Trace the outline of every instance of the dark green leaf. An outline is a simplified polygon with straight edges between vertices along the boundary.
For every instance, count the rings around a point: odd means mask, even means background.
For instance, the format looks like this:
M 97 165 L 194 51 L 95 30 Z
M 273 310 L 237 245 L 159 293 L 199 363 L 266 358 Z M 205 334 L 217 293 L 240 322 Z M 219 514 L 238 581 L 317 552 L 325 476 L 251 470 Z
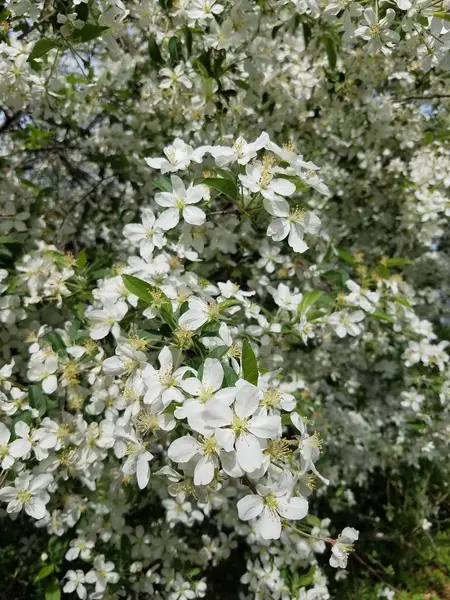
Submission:
M 51 344 L 53 351 L 63 356 L 67 356 L 66 346 L 64 342 L 59 334 L 53 331 L 48 333 L 44 336 L 47 341 Z
M 209 186 L 218 191 L 222 194 L 226 196 L 234 202 L 236 201 L 238 194 L 238 190 L 237 186 L 234 182 L 229 179 L 213 178 L 202 178 L 202 183 Z
M 190 56 L 192 52 L 193 37 L 191 29 L 189 27 L 185 26 L 183 29 L 186 47 L 187 48 L 188 56 Z
M 242 367 L 243 378 L 247 381 L 257 386 L 258 378 L 258 369 L 256 357 L 250 344 L 246 338 L 243 342 L 242 353 L 242 357 L 241 361 Z
M 76 42 L 86 42 L 91 41 L 101 36 L 103 32 L 109 29 L 109 27 L 93 24 L 87 23 L 80 30 L 75 30 L 72 36 L 72 40 Z
M 27 60 L 32 61 L 41 57 L 48 53 L 51 50 L 57 47 L 58 43 L 54 40 L 48 39 L 40 39 L 34 46 Z
M 168 48 L 171 61 L 173 66 L 177 65 L 183 58 L 182 53 L 182 46 L 181 42 L 179 38 L 175 36 L 170 38 L 168 44 Z
M 39 385 L 31 385 L 28 390 L 29 396 L 29 403 L 31 407 L 37 409 L 39 412 L 39 416 L 43 416 L 46 412 L 47 408 L 47 398 Z
M 334 70 L 336 66 L 337 59 L 337 55 L 336 48 L 334 40 L 330 35 L 326 34 L 327 35 L 322 36 L 322 41 L 324 45 L 327 55 L 329 65 L 332 70 Z
M 224 376 L 223 385 L 226 387 L 233 387 L 238 379 L 238 376 L 232 368 L 227 365 L 226 365 L 224 366 L 223 367 L 224 372 Z
M 227 352 L 228 351 L 228 347 L 224 345 L 217 347 L 210 351 L 209 355 L 209 358 L 215 358 L 219 359 L 223 357 Z
M 148 52 L 151 59 L 156 66 L 160 66 L 164 64 L 164 60 L 162 56 L 157 43 L 154 35 L 153 34 L 149 36 L 148 47 Z

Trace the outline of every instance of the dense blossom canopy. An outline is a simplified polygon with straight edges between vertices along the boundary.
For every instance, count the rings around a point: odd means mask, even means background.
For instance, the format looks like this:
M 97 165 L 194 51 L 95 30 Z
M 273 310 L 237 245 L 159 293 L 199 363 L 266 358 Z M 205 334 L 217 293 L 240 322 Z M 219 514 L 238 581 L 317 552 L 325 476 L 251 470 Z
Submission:
M 165 599 L 221 598 L 220 568 L 234 570 L 231 597 L 245 599 L 328 600 L 331 585 L 346 577 L 347 559 L 368 523 L 358 505 L 376 473 L 402 490 L 405 472 L 412 481 L 440 480 L 439 496 L 445 497 L 450 436 L 449 273 L 450 159 L 449 140 L 450 2 L 446 0 L 40 0 L 0 1 L 0 314 L 1 328 L 0 409 L 0 527 L 16 546 L 15 566 L 22 575 L 4 588 L 13 599 L 21 579 L 27 598 Z M 427 531 L 439 518 L 440 507 L 423 488 L 412 530 Z

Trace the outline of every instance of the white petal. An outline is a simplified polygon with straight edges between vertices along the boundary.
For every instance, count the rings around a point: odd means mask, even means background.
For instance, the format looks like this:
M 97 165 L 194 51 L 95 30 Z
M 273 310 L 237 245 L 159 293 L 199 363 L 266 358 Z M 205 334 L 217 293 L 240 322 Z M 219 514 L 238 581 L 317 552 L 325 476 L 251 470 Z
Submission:
M 290 232 L 288 240 L 289 245 L 292 247 L 295 252 L 301 253 L 305 252 L 308 248 L 308 246 L 303 240 L 304 233 L 304 229 L 302 225 L 298 223 L 292 223 Z
M 215 432 L 215 436 L 217 444 L 227 452 L 233 452 L 236 437 L 234 432 L 230 429 L 226 428 L 218 428 Z
M 273 180 L 269 187 L 277 194 L 284 196 L 289 196 L 293 194 L 296 190 L 296 186 L 290 181 L 286 179 L 280 179 Z
M 192 437 L 187 435 L 177 439 L 173 441 L 168 450 L 168 455 L 171 460 L 175 462 L 182 463 L 187 462 L 193 458 L 201 449 L 200 444 Z
M 186 222 L 192 225 L 200 226 L 205 222 L 206 216 L 203 210 L 195 206 L 186 206 L 183 210 L 183 217 Z
M 256 436 L 263 439 L 276 437 L 280 429 L 281 425 L 281 418 L 278 416 L 266 416 L 262 415 L 257 417 L 256 416 L 251 419 L 248 426 L 248 430 Z
M 207 385 L 212 387 L 214 391 L 217 390 L 221 387 L 223 379 L 224 374 L 222 366 L 219 360 L 215 359 L 207 358 L 204 363 L 203 372 L 202 382 Z
M 241 434 L 236 441 L 236 445 L 237 459 L 242 469 L 247 472 L 251 472 L 254 471 L 260 467 L 263 461 L 263 456 L 261 447 L 256 437 L 251 434 Z
M 159 227 L 165 231 L 167 231 L 173 228 L 178 224 L 179 220 L 179 208 L 169 208 L 160 215 L 155 224 L 155 227 Z
M 206 313 L 196 309 L 192 309 L 185 312 L 179 319 L 179 325 L 184 327 L 190 330 L 195 330 L 199 328 L 206 323 L 208 319 Z
M 203 418 L 206 424 L 212 427 L 223 427 L 231 424 L 233 420 L 233 413 L 230 407 L 216 399 L 210 399 L 205 405 L 203 416 Z
M 245 384 L 238 390 L 235 405 L 235 409 L 236 413 L 240 418 L 244 418 L 248 417 L 254 413 L 258 406 L 259 402 L 258 395 L 259 391 L 257 387 L 250 384 Z
M 293 497 L 288 502 L 284 502 L 280 499 L 277 509 L 280 515 L 285 518 L 295 520 L 299 520 L 304 518 L 308 513 L 308 501 L 303 498 L 297 497 Z
M 285 219 L 277 218 L 270 223 L 267 230 L 267 235 L 272 237 L 273 241 L 280 241 L 286 238 L 290 230 L 290 226 L 289 222 Z
M 211 456 L 207 455 L 202 457 L 198 462 L 195 468 L 194 473 L 194 485 L 207 485 L 213 480 L 214 476 L 214 462 Z
M 261 536 L 265 539 L 279 539 L 281 532 L 281 522 L 279 517 L 277 513 L 271 510 L 266 506 L 263 511 L 257 526 L 257 530 Z
M 32 497 L 28 503 L 24 507 L 27 514 L 37 520 L 41 519 L 45 516 L 46 512 L 46 508 L 44 502 L 37 497 Z
M 138 485 L 140 489 L 144 489 L 147 485 L 149 481 L 150 477 L 150 468 L 147 460 L 145 456 L 141 454 L 137 459 L 136 472 L 137 479 Z
M 26 455 L 31 449 L 31 444 L 28 440 L 24 439 L 16 439 L 9 447 L 9 453 L 15 458 L 20 458 Z
M 263 511 L 264 505 L 263 500 L 260 496 L 253 494 L 246 496 L 237 502 L 237 506 L 239 517 L 242 520 L 246 521 L 256 517 Z
M 107 336 L 110 330 L 110 325 L 104 324 L 100 324 L 93 326 L 90 330 L 90 336 L 93 340 L 97 340 L 102 339 Z

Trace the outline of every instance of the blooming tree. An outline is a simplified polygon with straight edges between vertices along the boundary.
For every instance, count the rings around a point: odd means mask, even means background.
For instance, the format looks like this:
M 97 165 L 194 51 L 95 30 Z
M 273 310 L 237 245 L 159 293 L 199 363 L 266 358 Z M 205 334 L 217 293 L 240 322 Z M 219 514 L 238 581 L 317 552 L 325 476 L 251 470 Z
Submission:
M 232 597 L 293 600 L 329 598 L 335 570 L 345 578 L 349 554 L 365 537 L 356 497 L 367 495 L 375 472 L 401 484 L 403 473 L 436 472 L 441 483 L 448 477 L 450 383 L 448 313 L 449 122 L 450 2 L 429 0 L 319 1 L 313 0 L 231 1 L 8 0 L 0 4 L 0 262 L 0 319 L 3 325 L 0 376 L 0 519 L 7 538 L 15 539 L 21 526 L 30 534 L 17 547 L 17 563 L 29 598 L 158 598 L 171 600 L 221 597 L 216 575 L 240 556 L 231 584 Z M 414 532 L 427 518 L 439 520 L 440 504 L 423 499 Z

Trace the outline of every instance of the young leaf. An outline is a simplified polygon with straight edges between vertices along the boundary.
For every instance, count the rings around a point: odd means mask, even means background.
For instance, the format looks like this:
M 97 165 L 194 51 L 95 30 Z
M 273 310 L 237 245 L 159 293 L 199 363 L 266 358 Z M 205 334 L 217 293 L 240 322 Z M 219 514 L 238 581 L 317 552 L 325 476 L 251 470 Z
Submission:
M 201 182 L 206 185 L 218 191 L 222 194 L 226 196 L 233 201 L 236 201 L 238 194 L 238 190 L 237 186 L 234 182 L 229 179 L 213 178 L 204 178 Z
M 378 310 L 377 310 L 369 315 L 380 320 L 392 323 L 396 322 L 395 321 L 395 319 L 390 315 L 382 311 Z
M 60 600 L 61 596 L 61 592 L 59 583 L 57 579 L 55 578 L 45 590 L 45 600 Z
M 302 300 L 298 307 L 298 312 L 306 312 L 314 303 L 318 301 L 323 294 L 323 292 L 319 290 L 316 290 L 309 292 L 303 296 Z
M 127 289 L 129 291 L 146 303 L 161 309 L 172 315 L 172 304 L 168 297 L 158 288 L 136 277 L 129 275 L 123 275 L 122 278 Z
M 243 378 L 247 381 L 257 386 L 258 378 L 258 370 L 257 361 L 255 355 L 251 346 L 247 339 L 244 339 L 243 343 L 242 352 L 242 357 L 241 362 L 242 366 Z

